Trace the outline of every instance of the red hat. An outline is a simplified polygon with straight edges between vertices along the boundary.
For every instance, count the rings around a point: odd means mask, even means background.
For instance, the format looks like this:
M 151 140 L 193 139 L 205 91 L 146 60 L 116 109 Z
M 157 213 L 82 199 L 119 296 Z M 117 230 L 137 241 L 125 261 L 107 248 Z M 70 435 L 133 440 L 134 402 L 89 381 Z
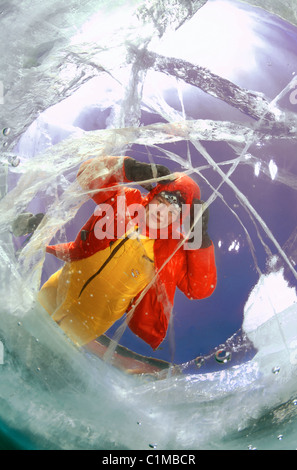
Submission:
M 163 191 L 169 192 L 173 192 L 178 193 L 184 204 L 188 205 L 188 209 L 183 211 L 183 216 L 189 215 L 188 214 L 194 198 L 200 199 L 201 195 L 200 189 L 197 183 L 193 179 L 188 176 L 181 173 L 174 173 L 175 179 L 166 184 L 162 183 L 158 183 L 156 187 L 151 190 L 145 197 L 143 200 L 143 205 L 146 206 L 155 196 Z

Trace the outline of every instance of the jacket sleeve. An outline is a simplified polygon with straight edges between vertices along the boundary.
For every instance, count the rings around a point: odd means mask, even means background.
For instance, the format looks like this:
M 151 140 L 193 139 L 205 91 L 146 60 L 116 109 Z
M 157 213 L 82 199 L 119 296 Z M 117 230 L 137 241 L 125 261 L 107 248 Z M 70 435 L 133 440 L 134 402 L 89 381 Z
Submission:
M 128 201 L 134 198 L 137 190 L 123 187 L 121 183 L 129 182 L 125 175 L 124 164 L 125 157 L 108 156 L 106 157 L 96 157 L 85 162 L 80 167 L 77 176 L 78 182 L 83 190 L 85 190 L 98 206 L 108 201 L 111 205 L 116 204 L 116 197 L 121 194 L 125 195 L 125 200 Z M 75 241 L 56 245 L 48 245 L 45 251 L 65 261 L 73 261 L 88 256 L 93 253 L 91 249 L 92 246 L 97 247 L 98 241 L 93 232 L 98 216 L 93 214 L 79 232 L 76 237 Z M 82 230 L 89 232 L 89 251 L 86 251 L 85 243 L 82 239 L 81 234 Z
M 177 286 L 189 299 L 202 299 L 210 296 L 215 291 L 217 280 L 217 272 L 216 268 L 214 247 L 212 242 L 210 247 L 193 250 L 187 250 L 181 249 L 183 258 L 182 267 L 177 284 Z
M 119 184 L 129 182 L 125 174 L 124 165 L 124 160 L 130 157 L 108 156 L 103 157 L 96 157 L 85 162 L 80 167 L 77 176 L 77 180 L 82 188 L 89 193 L 90 197 L 98 204 L 103 203 L 119 192 Z

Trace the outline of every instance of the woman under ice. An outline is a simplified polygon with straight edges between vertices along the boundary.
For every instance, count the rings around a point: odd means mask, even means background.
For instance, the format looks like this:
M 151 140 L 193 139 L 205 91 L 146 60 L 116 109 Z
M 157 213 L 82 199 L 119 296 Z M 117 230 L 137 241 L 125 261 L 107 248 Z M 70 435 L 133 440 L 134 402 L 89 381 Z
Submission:
M 129 328 L 153 348 L 157 348 L 166 336 L 177 286 L 189 299 L 201 299 L 212 295 L 216 285 L 216 271 L 214 247 L 207 233 L 208 209 L 202 213 L 202 237 L 198 247 L 190 248 L 190 244 L 182 243 L 181 226 L 188 215 L 191 221 L 190 227 L 194 228 L 195 204 L 201 206 L 199 186 L 189 177 L 180 173 L 171 174 L 165 166 L 142 163 L 127 157 L 100 157 L 92 159 L 82 164 L 77 175 L 80 186 L 89 193 L 97 205 L 95 212 L 79 232 L 75 241 L 47 247 L 46 251 L 65 261 L 64 267 L 52 275 L 40 290 L 39 301 L 72 341 L 79 346 L 85 345 L 106 332 L 112 325 L 126 313 Z M 158 182 L 144 198 L 140 191 L 127 183 L 138 182 L 143 185 L 153 178 L 158 178 Z M 135 218 L 135 213 L 144 215 L 145 221 Z

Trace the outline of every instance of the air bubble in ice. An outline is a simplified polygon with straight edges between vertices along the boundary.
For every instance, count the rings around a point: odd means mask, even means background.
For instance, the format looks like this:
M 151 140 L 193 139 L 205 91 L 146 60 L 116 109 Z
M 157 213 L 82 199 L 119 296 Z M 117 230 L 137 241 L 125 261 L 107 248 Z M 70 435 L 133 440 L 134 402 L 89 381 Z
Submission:
M 153 449 L 156 449 L 157 448 L 157 444 L 149 444 L 149 447 Z
M 274 161 L 272 159 L 269 164 L 269 169 L 272 180 L 274 180 L 275 179 L 278 172 L 278 168 Z
M 280 371 L 280 367 L 277 367 L 277 366 L 272 369 L 273 374 L 278 374 Z
M 4 136 L 8 136 L 10 133 L 11 129 L 9 128 L 4 128 L 2 132 Z
M 227 351 L 223 350 L 225 349 L 219 349 L 215 354 L 215 360 L 219 363 L 226 363 L 231 360 L 231 352 Z
M 198 367 L 196 368 L 200 368 L 205 362 L 204 358 L 202 357 L 197 357 L 194 362 L 196 363 L 194 364 Z
M 8 159 L 8 160 L 11 165 L 11 166 L 16 167 L 20 164 L 20 158 L 16 156 L 10 156 Z

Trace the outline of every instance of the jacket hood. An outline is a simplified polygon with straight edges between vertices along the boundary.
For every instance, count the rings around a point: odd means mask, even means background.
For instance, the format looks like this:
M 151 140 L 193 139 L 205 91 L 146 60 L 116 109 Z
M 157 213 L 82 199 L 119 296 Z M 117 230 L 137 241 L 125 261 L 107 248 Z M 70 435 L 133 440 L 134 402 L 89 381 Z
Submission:
M 193 179 L 188 176 L 181 173 L 174 173 L 175 179 L 166 184 L 162 183 L 158 183 L 156 187 L 151 190 L 143 199 L 143 205 L 145 206 L 158 194 L 163 191 L 175 192 L 179 192 L 181 197 L 186 205 L 189 205 L 183 212 L 184 216 L 188 215 L 190 207 L 192 204 L 194 198 L 201 199 L 201 194 L 200 189 L 197 183 Z
M 165 184 L 160 183 L 145 196 L 142 201 L 142 205 L 146 207 L 156 195 L 164 191 L 175 192 L 179 192 L 184 204 L 181 214 L 181 218 L 175 221 L 167 227 L 163 229 L 159 229 L 158 232 L 157 238 L 162 238 L 167 236 L 177 238 L 173 235 L 180 233 L 181 227 L 187 217 L 190 213 L 190 208 L 194 198 L 200 199 L 200 188 L 194 180 L 188 176 L 181 173 L 174 173 L 175 179 Z M 147 236 L 149 232 L 150 234 L 148 226 L 145 229 Z

